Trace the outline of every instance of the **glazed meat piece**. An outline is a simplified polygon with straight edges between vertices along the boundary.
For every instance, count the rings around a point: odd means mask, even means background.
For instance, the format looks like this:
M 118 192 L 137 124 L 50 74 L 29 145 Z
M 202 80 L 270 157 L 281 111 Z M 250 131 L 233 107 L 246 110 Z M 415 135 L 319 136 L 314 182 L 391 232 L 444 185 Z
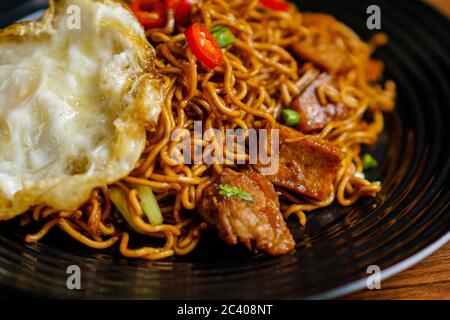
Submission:
M 326 200 L 333 191 L 334 181 L 343 156 L 340 150 L 324 140 L 312 137 L 303 136 L 295 130 L 280 126 L 280 139 L 281 141 L 279 161 L 279 167 L 276 174 L 266 176 L 273 184 L 307 196 L 319 200 Z M 287 143 L 283 141 L 289 138 L 297 138 L 302 137 L 298 141 Z M 257 165 L 256 168 L 261 169 L 262 165 Z
M 303 40 L 292 45 L 291 49 L 300 59 L 314 63 L 316 66 L 333 74 L 337 73 L 346 72 L 356 67 L 354 60 L 351 54 L 351 50 L 343 45 L 342 34 L 338 31 L 345 28 L 348 29 L 331 16 L 325 14 L 307 13 L 303 15 L 303 24 L 313 31 L 313 35 Z M 350 32 L 355 41 L 360 41 L 357 35 Z
M 199 207 L 199 212 L 202 218 L 206 221 L 210 228 L 217 230 L 220 237 L 228 244 L 243 243 L 249 250 L 262 250 L 271 255 L 278 255 L 286 253 L 294 248 L 295 243 L 290 232 L 287 227 L 280 211 L 278 197 L 273 187 L 267 179 L 255 171 L 251 170 L 238 173 L 226 168 L 204 191 Z
M 348 109 L 342 104 L 329 103 L 325 106 L 321 105 L 317 96 L 317 89 L 320 85 L 331 82 L 331 78 L 327 73 L 323 73 L 315 80 L 296 98 L 292 100 L 290 107 L 300 113 L 300 122 L 295 128 L 303 132 L 309 132 L 322 129 L 331 121 L 340 120 L 344 119 L 348 117 Z

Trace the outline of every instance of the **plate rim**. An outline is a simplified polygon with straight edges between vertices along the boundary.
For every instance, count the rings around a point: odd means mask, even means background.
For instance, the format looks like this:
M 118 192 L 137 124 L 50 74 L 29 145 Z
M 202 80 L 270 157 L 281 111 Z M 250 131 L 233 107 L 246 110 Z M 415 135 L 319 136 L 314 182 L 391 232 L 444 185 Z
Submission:
M 405 259 L 393 265 L 386 269 L 381 271 L 380 275 L 381 279 L 381 283 L 386 280 L 399 273 L 415 265 L 431 255 L 448 243 L 450 243 L 450 230 L 448 232 L 435 241 L 419 251 Z M 368 277 L 363 278 L 321 293 L 305 297 L 305 299 L 312 300 L 323 300 L 334 299 L 340 297 L 344 297 L 347 295 L 367 288 L 366 284 Z

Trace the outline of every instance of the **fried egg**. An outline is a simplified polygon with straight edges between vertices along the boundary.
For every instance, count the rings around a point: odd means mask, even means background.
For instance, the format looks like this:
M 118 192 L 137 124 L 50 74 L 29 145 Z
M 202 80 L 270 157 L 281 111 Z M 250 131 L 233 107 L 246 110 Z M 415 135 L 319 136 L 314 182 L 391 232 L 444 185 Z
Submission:
M 144 148 L 146 139 L 146 128 L 156 127 L 163 99 L 162 83 L 154 68 L 154 51 L 146 39 L 144 30 L 126 6 L 111 0 L 51 0 L 49 8 L 41 20 L 16 24 L 0 31 L 0 220 L 6 220 L 24 212 L 34 205 L 44 204 L 59 210 L 74 210 L 85 202 L 94 188 L 112 183 L 126 176 L 133 170 Z

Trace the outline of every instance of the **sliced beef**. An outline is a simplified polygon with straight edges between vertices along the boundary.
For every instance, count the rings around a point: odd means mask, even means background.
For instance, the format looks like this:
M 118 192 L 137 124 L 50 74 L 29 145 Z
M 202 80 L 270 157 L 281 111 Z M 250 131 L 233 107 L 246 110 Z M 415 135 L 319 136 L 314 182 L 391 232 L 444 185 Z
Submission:
M 300 113 L 300 121 L 296 128 L 303 132 L 309 132 L 322 129 L 331 121 L 341 120 L 348 117 L 348 109 L 343 104 L 339 103 L 338 104 L 330 103 L 324 106 L 320 103 L 317 97 L 317 89 L 320 85 L 331 82 L 331 78 L 327 73 L 322 73 L 319 77 L 310 84 L 299 96 L 292 100 L 290 107 Z
M 313 31 L 313 36 L 292 45 L 291 49 L 299 58 L 305 61 L 311 62 L 320 68 L 334 74 L 348 71 L 356 67 L 351 55 L 350 50 L 343 45 L 342 37 L 339 31 L 345 27 L 330 15 L 311 13 L 307 13 L 303 15 L 303 25 L 309 28 Z M 351 32 L 347 32 L 356 40 L 360 39 L 356 35 Z
M 281 143 L 279 157 L 279 167 L 276 174 L 266 176 L 273 184 L 290 190 L 303 195 L 319 200 L 326 200 L 333 190 L 334 181 L 343 156 L 341 151 L 326 141 L 313 137 L 303 136 L 294 130 L 280 126 L 280 135 Z M 302 138 L 298 141 L 286 143 L 285 139 Z M 263 167 L 260 165 L 255 166 L 258 170 Z
M 204 191 L 199 206 L 199 213 L 209 226 L 217 231 L 219 235 L 226 243 L 231 244 L 241 243 L 251 250 L 262 250 L 271 255 L 278 255 L 286 253 L 294 248 L 295 243 L 287 227 L 280 211 L 278 197 L 273 187 L 268 180 L 258 173 L 252 170 L 238 173 L 226 168 Z M 251 196 L 254 201 L 249 201 L 236 196 L 225 196 L 220 194 L 221 186 L 227 185 L 237 188 Z

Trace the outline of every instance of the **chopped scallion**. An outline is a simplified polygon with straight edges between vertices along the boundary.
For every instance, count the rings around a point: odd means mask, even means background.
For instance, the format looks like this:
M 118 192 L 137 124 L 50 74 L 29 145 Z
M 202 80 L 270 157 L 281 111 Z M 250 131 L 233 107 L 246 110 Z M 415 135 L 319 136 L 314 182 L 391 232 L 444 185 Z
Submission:
M 297 111 L 290 109 L 283 109 L 281 112 L 281 120 L 284 125 L 291 127 L 296 126 L 300 121 L 300 115 Z
M 128 209 L 127 200 L 126 195 L 124 191 L 118 187 L 112 186 L 109 192 L 109 196 L 111 200 L 117 209 L 122 215 L 126 221 L 130 226 L 133 229 L 137 232 L 145 234 L 145 232 L 133 221 L 135 221 L 132 216 L 132 214 Z
M 228 184 L 220 184 L 219 187 L 219 194 L 225 197 L 237 197 L 249 202 L 254 202 L 254 201 L 250 194 L 236 187 L 232 186 Z
M 220 25 L 211 29 L 211 33 L 217 43 L 220 47 L 220 48 L 224 48 L 233 43 L 237 40 L 236 39 L 232 32 L 226 27 L 222 25 Z
M 362 160 L 363 168 L 366 170 L 370 170 L 376 168 L 378 165 L 377 159 L 376 161 L 370 154 L 366 153 L 363 156 Z
M 156 198 L 153 193 L 151 188 L 139 186 L 137 190 L 141 200 L 140 201 L 141 206 L 144 212 L 148 218 L 151 224 L 158 225 L 163 223 L 163 217 L 159 206 Z

